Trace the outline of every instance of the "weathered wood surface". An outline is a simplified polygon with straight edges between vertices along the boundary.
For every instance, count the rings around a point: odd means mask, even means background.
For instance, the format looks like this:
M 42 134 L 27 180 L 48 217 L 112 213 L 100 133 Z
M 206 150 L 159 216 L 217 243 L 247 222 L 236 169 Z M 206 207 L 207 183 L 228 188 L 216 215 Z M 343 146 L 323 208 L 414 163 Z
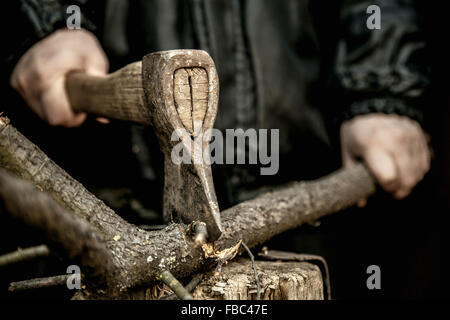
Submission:
M 198 221 L 205 222 L 209 240 L 213 241 L 219 237 L 222 230 L 219 215 L 219 210 L 210 165 L 203 160 L 203 150 L 208 150 L 210 133 L 209 129 L 213 128 L 217 112 L 219 92 L 219 82 L 214 62 L 207 52 L 199 50 L 173 50 L 149 54 L 143 57 L 142 64 L 144 94 L 147 107 L 151 110 L 154 130 L 159 142 L 160 148 L 164 155 L 164 170 L 165 174 L 163 200 L 163 215 L 166 221 L 173 221 L 183 223 Z M 182 154 L 187 156 L 187 160 L 183 157 L 172 158 L 172 152 L 178 150 L 179 145 L 183 147 Z M 200 139 L 192 139 L 201 133 Z
M 142 80 L 142 64 L 140 61 L 128 65 L 121 69 L 107 76 L 97 76 L 87 75 L 82 72 L 76 71 L 69 73 L 66 77 L 66 90 L 72 108 L 78 112 L 83 112 L 116 119 L 132 121 L 147 125 L 151 124 L 151 115 L 148 108 L 145 107 Z
M 208 107 L 208 96 L 209 90 L 208 75 L 205 69 L 201 68 L 182 68 L 176 70 L 174 74 L 174 100 L 179 115 L 184 126 L 191 135 L 194 136 L 194 129 L 201 129 L 199 128 L 194 128 L 196 123 L 202 126 Z
M 255 261 L 261 288 L 261 300 L 322 300 L 325 298 L 322 274 L 318 266 L 312 263 L 305 262 Z M 185 287 L 191 292 L 193 298 L 197 300 L 256 300 L 257 290 L 255 278 L 250 259 L 246 258 L 240 258 L 226 264 L 218 274 L 215 270 L 195 275 L 196 281 L 191 280 Z M 172 290 L 163 283 L 159 283 L 152 286 L 130 290 L 123 298 L 131 300 L 165 300 L 169 298 L 177 299 Z M 80 294 L 75 297 L 78 299 L 88 299 L 93 297 Z
M 0 168 L 0 213 L 6 212 L 8 214 L 21 220 L 26 224 L 43 230 L 49 239 L 61 245 L 66 251 L 69 258 L 79 258 L 90 277 L 94 277 L 105 280 L 104 275 L 108 274 L 113 272 L 111 253 L 108 249 L 104 241 L 91 227 L 89 223 L 76 216 L 56 203 L 48 194 L 39 191 L 31 184 L 23 180 L 17 178 L 3 168 Z
M 320 270 L 316 265 L 305 262 L 287 262 L 255 261 L 256 266 L 261 287 L 261 300 L 324 300 L 322 275 Z M 194 299 L 233 300 L 255 300 L 257 292 L 254 273 L 249 259 L 241 258 L 224 266 L 218 275 L 214 275 L 214 271 L 206 274 L 203 281 L 196 287 L 192 294 Z
M 24 137 L 4 118 L 0 118 L 0 165 L 21 178 L 29 181 L 39 189 L 47 193 L 68 211 L 62 223 L 77 224 L 82 220 L 87 223 L 106 245 L 110 254 L 111 269 L 104 276 L 112 284 L 106 288 L 105 296 L 119 298 L 133 287 L 147 285 L 155 280 L 163 270 L 168 270 L 178 278 L 192 274 L 211 259 L 206 259 L 202 249 L 194 246 L 190 239 L 186 236 L 187 226 L 183 224 L 173 224 L 162 230 L 147 232 L 125 221 L 116 214 L 52 161 L 37 147 Z M 356 204 L 362 198 L 371 195 L 375 190 L 374 180 L 366 168 L 359 164 L 315 181 L 293 183 L 274 192 L 270 192 L 221 212 L 224 233 L 215 243 L 215 249 L 220 250 L 231 247 L 242 240 L 250 247 L 260 244 L 285 231 L 313 221 Z M 99 261 L 107 264 L 107 259 L 100 257 Z M 44 224 L 39 227 L 45 230 L 49 226 Z M 46 215 L 52 213 L 43 211 L 38 214 Z M 64 230 L 64 225 L 54 231 Z

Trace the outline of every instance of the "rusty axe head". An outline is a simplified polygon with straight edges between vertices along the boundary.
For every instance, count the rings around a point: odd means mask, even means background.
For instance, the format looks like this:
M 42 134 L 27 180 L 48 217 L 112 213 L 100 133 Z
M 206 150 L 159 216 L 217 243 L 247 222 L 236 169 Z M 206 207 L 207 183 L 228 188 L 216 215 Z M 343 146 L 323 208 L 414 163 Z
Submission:
M 212 178 L 211 167 L 203 158 L 203 151 L 208 149 L 210 134 L 208 130 L 212 128 L 216 117 L 219 91 L 218 79 L 214 63 L 209 54 L 201 50 L 173 50 L 153 53 L 145 56 L 142 61 L 142 75 L 145 100 L 152 117 L 152 122 L 162 151 L 165 159 L 165 175 L 163 205 L 164 219 L 189 223 L 197 221 L 206 228 L 206 241 L 215 241 L 220 235 L 222 230 L 218 205 Z

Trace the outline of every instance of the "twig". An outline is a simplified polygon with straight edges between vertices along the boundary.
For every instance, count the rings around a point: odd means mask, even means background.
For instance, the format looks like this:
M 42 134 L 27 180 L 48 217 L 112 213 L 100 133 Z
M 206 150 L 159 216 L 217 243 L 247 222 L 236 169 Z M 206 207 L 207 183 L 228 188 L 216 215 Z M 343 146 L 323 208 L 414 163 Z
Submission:
M 165 270 L 160 274 L 159 279 L 164 283 L 182 300 L 193 300 L 193 298 L 187 290 L 183 286 L 169 271 Z
M 252 267 L 254 271 L 255 280 L 257 285 L 257 295 L 256 300 L 260 300 L 261 288 L 259 278 L 257 272 L 253 254 L 251 252 L 247 245 L 243 242 L 242 241 L 242 245 L 248 253 L 251 260 Z
M 69 275 L 59 275 L 55 276 L 43 278 L 39 278 L 27 280 L 16 282 L 12 282 L 9 287 L 8 290 L 12 292 L 17 291 L 42 288 L 57 286 L 66 284 Z
M 192 292 L 196 287 L 202 280 L 203 278 L 203 274 L 198 274 L 194 275 L 190 282 L 185 286 L 186 290 L 189 290 L 187 291 Z
M 185 288 L 189 293 L 193 291 L 198 284 L 200 283 L 203 278 L 203 274 L 197 274 L 193 276 L 191 280 L 185 287 Z M 171 294 L 171 295 L 161 298 L 161 300 L 174 300 L 178 297 L 177 296 L 176 294 Z
M 2 255 L 0 257 L 0 267 L 10 264 L 32 259 L 43 256 L 49 256 L 49 248 L 45 245 L 38 245 L 40 246 L 31 247 L 24 249 L 19 249 L 16 251 Z
M 323 275 L 324 281 L 323 288 L 324 286 L 324 296 L 329 300 L 331 300 L 331 289 L 329 271 L 328 266 L 326 260 L 322 257 L 318 255 L 306 254 L 301 254 L 289 252 L 280 251 L 276 250 L 270 250 L 266 247 L 263 247 L 261 252 L 258 255 L 268 260 L 294 261 L 305 262 L 310 262 L 315 261 L 320 263 L 319 267 Z

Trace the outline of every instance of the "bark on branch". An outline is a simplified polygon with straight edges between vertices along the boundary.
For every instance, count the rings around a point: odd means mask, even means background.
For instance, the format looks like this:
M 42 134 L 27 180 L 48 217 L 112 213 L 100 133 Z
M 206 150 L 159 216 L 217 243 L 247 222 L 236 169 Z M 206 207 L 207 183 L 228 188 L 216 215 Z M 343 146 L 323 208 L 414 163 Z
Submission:
M 112 259 L 111 254 L 104 242 L 92 228 L 84 221 L 70 212 L 64 209 L 45 193 L 38 190 L 31 184 L 15 177 L 6 170 L 0 167 L 0 212 L 4 211 L 13 216 L 21 220 L 26 224 L 35 227 L 44 231 L 49 238 L 57 243 L 62 244 L 67 253 L 70 258 L 81 257 L 81 263 L 91 271 L 90 275 L 102 279 L 104 275 L 112 272 Z
M 39 278 L 27 280 L 16 282 L 12 282 L 7 290 L 12 291 L 18 291 L 43 288 L 56 286 L 65 285 L 69 276 L 70 275 L 58 275 L 60 276 L 55 276 L 43 278 Z
M 10 264 L 21 262 L 26 260 L 30 260 L 35 258 L 44 256 L 48 256 L 50 252 L 46 245 L 38 245 L 40 246 L 31 247 L 23 249 L 19 249 L 13 252 L 6 254 L 0 256 L 0 267 Z
M 168 270 L 177 278 L 188 276 L 204 265 L 207 260 L 201 248 L 195 247 L 192 241 L 187 235 L 187 225 L 173 224 L 162 230 L 148 232 L 126 222 L 52 161 L 37 147 L 24 137 L 3 118 L 0 118 L 0 164 L 20 177 L 29 181 L 48 194 L 66 209 L 73 212 L 88 224 L 104 241 L 111 255 L 113 269 L 108 270 L 106 276 L 113 279 L 115 288 L 122 292 L 137 286 L 149 284 L 159 277 L 163 270 Z M 224 233 L 213 245 L 219 250 L 231 247 L 241 240 L 251 247 L 264 242 L 276 235 L 353 205 L 363 197 L 367 197 L 375 192 L 374 179 L 363 165 L 359 164 L 314 181 L 293 183 L 276 191 L 267 193 L 221 212 Z M 78 246 L 74 243 L 68 246 Z

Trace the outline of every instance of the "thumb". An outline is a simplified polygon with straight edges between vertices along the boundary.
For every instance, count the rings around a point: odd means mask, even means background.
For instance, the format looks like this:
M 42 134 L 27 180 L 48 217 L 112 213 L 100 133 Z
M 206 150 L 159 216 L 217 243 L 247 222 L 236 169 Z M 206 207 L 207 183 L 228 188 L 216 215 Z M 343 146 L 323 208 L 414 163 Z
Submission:
M 100 50 L 98 51 L 100 52 L 93 52 L 89 55 L 85 57 L 84 64 L 84 68 L 85 72 L 91 75 L 98 76 L 102 76 L 106 74 L 107 74 L 109 67 L 109 63 L 107 58 L 105 54 Z
M 342 148 L 341 154 L 342 159 L 342 163 L 343 167 L 347 167 L 355 163 L 357 161 L 354 158 L 347 149 L 348 148 Z
M 93 64 L 95 65 L 86 65 L 84 69 L 87 74 L 94 76 L 103 76 L 107 74 L 107 68 L 104 67 L 99 65 Z

